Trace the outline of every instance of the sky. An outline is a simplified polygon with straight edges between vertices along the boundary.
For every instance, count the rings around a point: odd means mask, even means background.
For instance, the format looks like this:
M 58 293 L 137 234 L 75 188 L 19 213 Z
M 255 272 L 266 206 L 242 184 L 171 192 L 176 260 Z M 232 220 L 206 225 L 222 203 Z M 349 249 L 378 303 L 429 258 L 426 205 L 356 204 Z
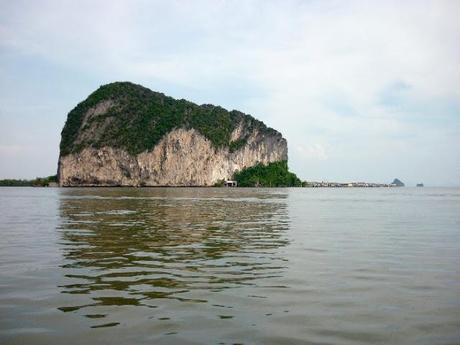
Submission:
M 433 186 L 460 186 L 460 1 L 324 1 L 218 1 L 93 1 L 19 1 L 0 0 L 0 178 L 32 178 L 56 173 L 61 131 L 69 111 L 101 85 L 115 81 L 130 81 L 177 98 L 184 98 L 199 104 L 210 103 L 250 114 L 281 132 L 288 142 L 290 169 L 302 179 L 310 181 L 359 181 L 389 183 L 396 177 L 410 186 L 420 182 Z

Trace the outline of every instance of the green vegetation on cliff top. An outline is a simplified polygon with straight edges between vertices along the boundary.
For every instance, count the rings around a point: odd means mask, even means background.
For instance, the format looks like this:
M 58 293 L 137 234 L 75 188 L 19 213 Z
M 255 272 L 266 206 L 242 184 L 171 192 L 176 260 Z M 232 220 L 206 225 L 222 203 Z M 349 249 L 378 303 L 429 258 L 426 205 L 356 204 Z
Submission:
M 267 165 L 259 164 L 242 170 L 242 171 L 235 173 L 234 178 L 240 187 L 301 187 L 303 182 L 293 173 L 289 171 L 287 161 L 280 161 L 278 162 L 270 163 Z
M 268 127 L 262 122 L 250 116 L 235 110 L 228 111 L 218 106 L 208 105 L 198 105 L 182 99 L 178 100 L 150 90 L 144 87 L 128 82 L 116 82 L 102 86 L 94 92 L 84 101 L 78 104 L 69 114 L 65 125 L 62 131 L 60 149 L 62 155 L 78 152 L 87 147 L 93 147 L 98 148 L 104 146 L 123 148 L 133 155 L 153 148 L 161 139 L 164 135 L 177 128 L 195 129 L 211 141 L 216 148 L 227 147 L 233 152 L 246 144 L 246 140 L 253 130 L 257 129 L 263 134 L 281 135 L 276 131 Z M 103 101 L 110 101 L 114 103 L 105 113 L 90 117 L 84 125 L 84 115 Z M 230 141 L 233 130 L 242 122 L 245 129 L 243 136 L 234 142 Z M 87 135 L 85 141 L 77 140 L 83 132 L 93 130 L 99 126 L 104 129 L 97 135 Z

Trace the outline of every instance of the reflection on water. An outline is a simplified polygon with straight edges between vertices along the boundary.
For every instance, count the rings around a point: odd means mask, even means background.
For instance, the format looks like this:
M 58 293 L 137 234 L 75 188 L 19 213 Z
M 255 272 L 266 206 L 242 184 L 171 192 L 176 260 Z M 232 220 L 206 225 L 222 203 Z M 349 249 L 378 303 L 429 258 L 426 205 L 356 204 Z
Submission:
M 172 189 L 126 189 L 123 193 L 110 189 L 91 190 L 65 190 L 60 197 L 60 211 L 62 222 L 60 226 L 61 239 L 60 243 L 65 260 L 62 267 L 66 280 L 60 287 L 62 293 L 76 295 L 81 298 L 69 298 L 59 309 L 65 312 L 77 312 L 95 321 L 93 327 L 118 326 L 120 319 L 105 323 L 100 321 L 110 312 L 110 306 L 138 306 L 155 308 L 166 303 L 165 299 L 193 303 L 212 303 L 207 294 L 248 286 L 256 287 L 267 278 L 281 277 L 287 263 L 278 249 L 287 244 L 286 232 L 289 222 L 286 203 L 286 193 L 262 193 L 255 198 L 253 194 L 221 192 L 217 190 L 195 189 L 182 190 Z M 222 319 L 233 317 L 217 309 L 218 316 Z

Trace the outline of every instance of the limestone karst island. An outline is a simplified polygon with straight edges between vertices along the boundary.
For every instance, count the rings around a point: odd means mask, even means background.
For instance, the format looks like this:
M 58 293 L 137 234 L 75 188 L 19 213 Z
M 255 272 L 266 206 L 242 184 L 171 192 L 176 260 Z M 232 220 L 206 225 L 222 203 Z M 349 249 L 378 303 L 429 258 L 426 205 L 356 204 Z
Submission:
M 235 110 L 228 111 L 218 106 L 208 105 L 198 105 L 182 99 L 178 100 L 129 82 L 116 82 L 102 86 L 74 108 L 69 114 L 62 133 L 58 166 L 58 180 L 60 186 L 210 186 L 221 185 L 226 181 L 236 179 L 240 186 L 301 186 L 301 181 L 287 169 L 288 154 L 287 143 L 280 133 L 251 116 Z

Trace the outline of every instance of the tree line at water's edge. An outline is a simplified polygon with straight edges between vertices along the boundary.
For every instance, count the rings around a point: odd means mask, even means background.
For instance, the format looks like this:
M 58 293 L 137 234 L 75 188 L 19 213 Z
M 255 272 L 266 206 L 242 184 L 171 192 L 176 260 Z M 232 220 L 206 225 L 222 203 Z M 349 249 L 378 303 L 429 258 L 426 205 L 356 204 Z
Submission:
M 4 179 L 0 180 L 0 187 L 31 187 L 29 186 L 36 187 L 48 187 L 50 184 L 58 182 L 57 175 L 51 175 L 53 176 L 43 177 L 38 177 L 34 179 L 30 180 L 24 179 Z
M 288 170 L 288 165 L 287 161 L 278 161 L 265 165 L 261 163 L 251 167 L 249 167 L 235 173 L 233 178 L 237 183 L 239 187 L 302 187 L 304 184 L 296 175 Z M 219 181 L 215 186 L 223 185 L 223 181 Z

